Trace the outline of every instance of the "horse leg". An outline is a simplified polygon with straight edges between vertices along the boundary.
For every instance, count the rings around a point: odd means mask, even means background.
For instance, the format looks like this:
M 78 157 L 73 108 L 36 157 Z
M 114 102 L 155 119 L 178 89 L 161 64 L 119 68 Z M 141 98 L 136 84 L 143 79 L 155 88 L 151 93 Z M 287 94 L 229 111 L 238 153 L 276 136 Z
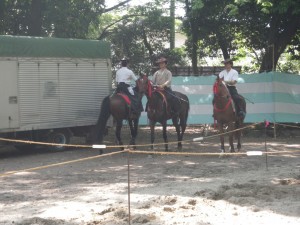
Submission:
M 182 149 L 182 145 L 181 140 L 182 142 L 182 137 L 179 124 L 178 123 L 178 118 L 176 117 L 177 118 L 172 118 L 173 125 L 175 126 L 177 135 L 178 145 L 178 150 L 181 150 Z
M 153 145 L 155 137 L 154 129 L 155 127 L 155 122 L 154 121 L 150 121 L 150 126 L 151 140 L 151 149 L 152 151 L 154 149 L 154 145 Z
M 136 149 L 135 145 L 135 141 L 137 134 L 138 120 L 136 119 L 132 120 L 127 121 L 129 122 L 129 123 L 131 134 L 130 146 L 131 145 L 133 145 L 133 149 Z
M 238 152 L 240 151 L 241 147 L 241 140 L 240 142 L 241 136 L 241 130 L 240 130 L 236 131 L 237 146 Z M 236 122 L 236 129 L 239 129 L 240 127 L 240 122 Z
M 181 141 L 183 140 L 183 136 L 185 132 L 187 124 L 187 120 L 185 115 L 184 114 L 181 118 L 180 116 L 180 120 L 181 134 L 180 141 Z M 182 143 L 180 142 L 180 149 L 182 149 Z
M 229 138 L 230 152 L 235 152 L 234 147 L 233 140 L 233 136 L 234 136 L 232 132 L 230 133 L 229 134 Z M 234 123 L 232 122 L 230 122 L 228 126 L 228 130 L 231 131 L 235 130 L 234 129 Z
M 224 127 L 223 123 L 218 123 L 220 134 L 221 149 L 221 152 L 224 153 L 225 152 L 224 141 L 224 134 L 223 136 L 224 130 L 224 129 L 223 125 Z
M 121 132 L 122 124 L 122 120 L 118 120 L 116 126 L 116 130 L 115 134 L 117 139 L 118 144 L 122 146 L 123 144 L 122 140 L 121 139 Z M 124 147 L 121 147 L 121 150 L 124 150 Z
M 242 132 L 238 131 L 237 136 L 237 148 L 238 150 L 237 151 L 239 152 L 241 148 L 241 140 L 240 142 L 241 137 L 241 133 Z
M 165 144 L 165 151 L 168 151 L 168 145 L 167 130 L 167 121 L 165 121 L 162 123 L 163 129 L 163 137 Z

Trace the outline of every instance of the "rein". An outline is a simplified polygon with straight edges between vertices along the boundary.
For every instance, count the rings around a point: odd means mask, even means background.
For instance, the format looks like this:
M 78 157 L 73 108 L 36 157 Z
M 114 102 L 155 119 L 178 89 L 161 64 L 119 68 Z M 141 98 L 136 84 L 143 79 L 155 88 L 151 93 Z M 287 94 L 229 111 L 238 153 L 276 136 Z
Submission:
M 232 98 L 230 97 L 227 102 L 225 106 L 226 107 L 219 109 L 221 108 L 217 108 L 216 103 L 214 105 L 214 109 L 218 112 L 223 112 L 227 110 L 231 103 Z

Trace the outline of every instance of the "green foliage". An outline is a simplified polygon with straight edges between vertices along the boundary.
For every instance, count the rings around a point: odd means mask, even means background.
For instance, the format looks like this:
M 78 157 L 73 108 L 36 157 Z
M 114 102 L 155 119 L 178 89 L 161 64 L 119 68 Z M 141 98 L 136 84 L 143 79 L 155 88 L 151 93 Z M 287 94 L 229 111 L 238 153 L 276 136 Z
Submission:
M 99 14 L 103 13 L 104 5 L 104 0 L 42 0 L 38 1 L 30 0 L 19 0 L 11 1 L 7 0 L 7 1 L 2 2 L 3 9 L 1 6 L 2 12 L 0 15 L 0 31 L 2 34 L 21 35 L 31 35 L 31 29 L 37 22 L 39 32 L 38 36 L 47 36 L 71 38 L 86 38 L 90 24 L 97 23 Z
M 151 71 L 154 62 L 158 56 L 162 55 L 169 58 L 170 65 L 186 65 L 186 58 L 191 58 L 193 63 L 205 62 L 204 58 L 209 57 L 221 59 L 227 57 L 233 57 L 244 64 L 243 71 L 255 72 L 269 70 L 273 60 L 278 66 L 278 70 L 294 72 L 299 71 L 300 57 L 300 1 L 290 0 L 176 0 L 185 5 L 186 15 L 181 26 L 187 37 L 186 47 L 172 50 L 169 49 L 169 40 L 172 21 L 169 16 L 169 9 L 163 6 L 170 6 L 170 0 L 151 0 L 144 5 L 130 8 L 126 5 L 121 6 L 110 13 L 105 13 L 105 0 L 0 0 L 0 34 L 46 36 L 70 38 L 78 38 L 103 39 L 111 42 L 113 65 L 118 65 L 119 59 L 125 56 L 131 58 L 131 67 L 135 70 Z
M 153 67 L 158 56 L 163 55 L 169 58 L 169 61 L 178 64 L 182 64 L 183 62 L 184 54 L 182 50 L 176 49 L 172 51 L 169 50 L 170 27 L 171 21 L 166 10 L 156 3 L 150 2 L 142 6 L 132 7 L 127 14 L 122 17 L 117 18 L 109 17 L 112 19 L 111 24 L 114 24 L 106 31 L 105 40 L 106 40 L 112 43 L 112 59 L 116 69 L 119 64 L 119 60 L 125 56 L 130 59 L 130 66 L 137 74 L 141 71 L 150 74 Z M 99 19 L 102 20 L 102 15 Z
M 291 55 L 285 54 L 284 54 L 282 58 L 283 60 L 279 62 L 278 66 L 279 70 L 279 71 L 289 73 L 300 74 L 300 65 L 299 60 L 293 60 Z
M 187 18 L 184 22 L 184 30 L 188 37 L 188 43 L 187 47 L 189 55 L 195 47 L 197 47 L 198 61 L 205 57 L 220 57 L 221 53 L 225 59 L 227 57 L 241 58 L 246 57 L 252 59 L 246 68 L 247 71 L 270 70 L 274 61 L 276 65 L 281 55 L 289 45 L 288 50 L 295 57 L 298 53 L 300 40 L 299 36 L 295 36 L 295 31 L 300 30 L 300 1 L 284 0 L 202 0 L 203 6 L 199 8 L 191 14 L 187 14 Z M 197 45 L 193 44 L 193 38 L 197 39 Z M 257 65 L 261 65 L 259 69 Z

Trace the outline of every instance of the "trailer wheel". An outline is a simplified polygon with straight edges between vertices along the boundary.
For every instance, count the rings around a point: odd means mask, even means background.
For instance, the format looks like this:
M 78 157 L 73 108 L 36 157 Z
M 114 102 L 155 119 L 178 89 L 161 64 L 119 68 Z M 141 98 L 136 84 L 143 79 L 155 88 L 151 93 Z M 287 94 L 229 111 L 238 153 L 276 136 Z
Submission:
M 50 133 L 48 137 L 48 141 L 49 143 L 62 144 L 68 144 L 70 143 L 70 139 L 71 135 L 69 131 L 67 130 L 54 130 L 54 131 Z M 66 148 L 65 146 L 53 145 L 48 147 L 49 150 L 60 151 L 64 150 Z

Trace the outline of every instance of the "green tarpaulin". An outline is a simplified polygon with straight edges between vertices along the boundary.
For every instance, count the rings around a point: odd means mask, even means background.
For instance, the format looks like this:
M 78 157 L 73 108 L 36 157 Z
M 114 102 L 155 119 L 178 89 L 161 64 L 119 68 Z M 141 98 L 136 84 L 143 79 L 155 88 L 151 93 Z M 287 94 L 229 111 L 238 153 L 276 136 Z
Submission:
M 55 38 L 34 37 L 16 36 L 4 35 L 0 35 L 0 57 L 35 57 L 40 58 L 44 57 L 57 58 L 111 58 L 110 44 L 104 41 L 94 40 L 71 39 Z

